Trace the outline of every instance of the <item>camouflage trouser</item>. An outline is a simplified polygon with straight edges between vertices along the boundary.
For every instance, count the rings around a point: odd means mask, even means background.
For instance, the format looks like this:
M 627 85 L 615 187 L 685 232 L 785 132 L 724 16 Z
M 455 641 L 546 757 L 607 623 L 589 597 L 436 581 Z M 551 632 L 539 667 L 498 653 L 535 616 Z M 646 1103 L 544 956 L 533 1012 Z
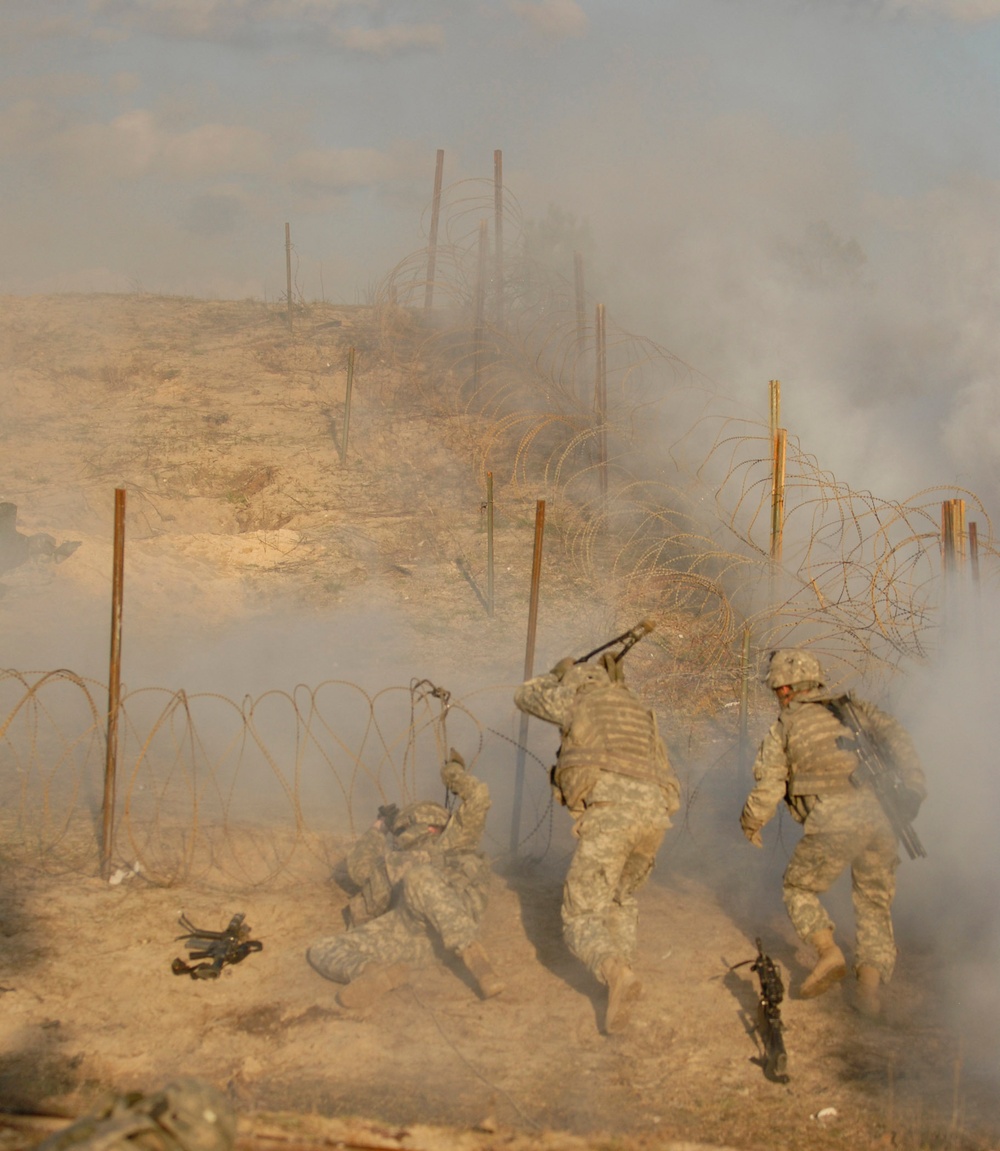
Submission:
M 401 962 L 423 965 L 434 957 L 433 937 L 437 935 L 446 951 L 460 952 L 473 941 L 488 898 L 489 864 L 484 860 L 469 861 L 470 874 L 429 865 L 419 865 L 409 870 L 402 879 L 395 906 L 384 914 L 358 927 L 320 941 L 309 948 L 307 958 L 312 967 L 328 979 L 345 983 L 354 979 L 371 963 L 389 964 Z
M 564 884 L 562 907 L 563 934 L 568 948 L 597 976 L 604 961 L 617 957 L 633 963 L 637 944 L 638 904 L 634 894 L 651 873 L 659 847 L 670 822 L 661 788 L 608 773 L 601 775 L 574 829 L 579 841 Z
M 895 874 L 899 861 L 895 836 L 874 795 L 867 790 L 820 799 L 805 820 L 803 837 L 793 851 L 784 876 L 783 899 L 798 936 L 805 940 L 817 931 L 835 928 L 818 896 L 829 889 L 846 868 L 850 866 L 857 938 L 855 964 L 876 968 L 883 982 L 890 980 L 897 957 L 890 911 L 895 892 Z

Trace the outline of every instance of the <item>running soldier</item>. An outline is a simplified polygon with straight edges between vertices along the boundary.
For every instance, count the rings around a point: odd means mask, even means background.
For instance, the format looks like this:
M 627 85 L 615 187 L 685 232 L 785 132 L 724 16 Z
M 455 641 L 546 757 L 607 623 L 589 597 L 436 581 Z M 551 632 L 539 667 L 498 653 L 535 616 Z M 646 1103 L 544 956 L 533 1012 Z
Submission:
M 514 694 L 519 710 L 559 726 L 562 740 L 552 777 L 553 787 L 575 821 L 573 830 L 578 842 L 564 885 L 561 912 L 563 936 L 569 949 L 608 990 L 604 1024 L 605 1033 L 621 1032 L 628 1024 L 631 1004 L 641 995 L 641 984 L 633 970 L 637 945 L 638 905 L 635 893 L 649 877 L 666 830 L 679 806 L 679 788 L 653 713 L 624 682 L 621 658 L 607 651 L 597 663 L 564 658 L 552 671 L 523 683 Z
M 846 958 L 834 939 L 834 925 L 819 898 L 849 866 L 857 937 L 855 964 L 858 1009 L 867 1016 L 876 1017 L 881 1009 L 880 985 L 889 982 L 897 959 L 891 915 L 898 857 L 896 833 L 871 786 L 855 786 L 850 778 L 859 764 L 851 731 L 836 715 L 839 698 L 824 690 L 822 666 L 808 651 L 785 649 L 771 653 L 766 682 L 778 698 L 779 716 L 763 740 L 752 769 L 756 783 L 745 803 L 739 821 L 749 843 L 762 847 L 761 829 L 772 817 L 783 798 L 796 821 L 803 824 L 803 835 L 792 853 L 783 880 L 783 899 L 795 930 L 818 954 L 816 965 L 801 985 L 800 996 L 808 999 L 822 994 L 847 975 Z M 868 702 L 848 696 L 865 731 L 899 773 L 904 784 L 898 796 L 902 817 L 908 822 L 914 819 L 926 794 L 924 774 L 911 739 L 898 721 Z
M 492 867 L 479 847 L 491 801 L 487 784 L 467 771 L 462 757 L 452 748 L 449 761 L 441 769 L 441 780 L 460 800 L 453 812 L 432 801 L 418 802 L 398 811 L 391 807 L 381 809 L 378 820 L 353 847 L 346 860 L 348 873 L 360 890 L 348 905 L 348 931 L 316 942 L 307 952 L 308 963 L 322 976 L 345 985 L 337 994 L 337 1002 L 347 1009 L 362 1010 L 407 980 L 409 964 L 423 964 L 433 960 L 436 940 L 461 960 L 483 998 L 495 996 L 505 989 L 476 935 L 487 901 Z

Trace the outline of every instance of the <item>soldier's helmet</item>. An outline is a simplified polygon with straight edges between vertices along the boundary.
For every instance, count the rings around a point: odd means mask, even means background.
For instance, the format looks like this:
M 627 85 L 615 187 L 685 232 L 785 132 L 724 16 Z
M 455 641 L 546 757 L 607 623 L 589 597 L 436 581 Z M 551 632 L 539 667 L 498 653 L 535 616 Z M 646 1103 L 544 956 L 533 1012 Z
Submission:
M 561 682 L 563 687 L 571 689 L 576 692 L 589 691 L 599 687 L 606 687 L 610 681 L 608 670 L 601 661 L 580 663 L 571 667 L 563 676 Z
M 767 686 L 772 690 L 785 686 L 791 686 L 798 690 L 806 690 L 823 686 L 824 678 L 820 663 L 810 652 L 800 649 L 780 649 L 771 653 L 766 678 Z
M 392 833 L 397 848 L 406 849 L 426 844 L 434 840 L 448 823 L 449 813 L 443 806 L 432 801 L 421 801 L 403 808 L 396 816 L 393 822 Z

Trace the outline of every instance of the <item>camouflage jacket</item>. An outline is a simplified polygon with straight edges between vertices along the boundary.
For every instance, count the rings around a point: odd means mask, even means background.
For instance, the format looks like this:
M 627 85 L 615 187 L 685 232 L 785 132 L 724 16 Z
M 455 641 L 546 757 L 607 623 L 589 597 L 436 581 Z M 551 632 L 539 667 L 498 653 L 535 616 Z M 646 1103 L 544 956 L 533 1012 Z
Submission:
M 594 664 L 573 665 L 562 677 L 550 672 L 523 683 L 514 694 L 518 709 L 559 726 L 562 740 L 552 778 L 561 800 L 575 815 L 581 812 L 601 773 L 613 774 L 660 786 L 669 815 L 679 808 L 679 786 L 673 773 L 654 713 L 623 683 L 612 683 L 604 669 Z
M 487 783 L 465 771 L 455 781 L 455 792 L 459 800 L 440 833 L 406 849 L 399 849 L 390 830 L 378 823 L 369 829 L 352 847 L 345 861 L 350 879 L 362 890 L 349 903 L 347 920 L 352 927 L 389 911 L 396 887 L 410 868 L 422 863 L 448 870 L 457 882 L 478 877 L 485 865 L 485 858 L 478 848 L 492 801 Z
M 850 778 L 858 762 L 855 753 L 838 745 L 838 740 L 851 739 L 851 732 L 830 709 L 829 702 L 839 699 L 820 689 L 799 694 L 780 713 L 760 745 L 753 767 L 755 785 L 744 805 L 745 822 L 761 827 L 772 818 L 780 801 L 784 800 L 798 822 L 804 822 L 812 808 L 816 797 L 850 793 L 852 789 Z M 911 738 L 899 722 L 873 704 L 850 696 L 860 721 L 869 735 L 899 771 L 905 785 L 922 796 L 926 794 L 924 773 Z

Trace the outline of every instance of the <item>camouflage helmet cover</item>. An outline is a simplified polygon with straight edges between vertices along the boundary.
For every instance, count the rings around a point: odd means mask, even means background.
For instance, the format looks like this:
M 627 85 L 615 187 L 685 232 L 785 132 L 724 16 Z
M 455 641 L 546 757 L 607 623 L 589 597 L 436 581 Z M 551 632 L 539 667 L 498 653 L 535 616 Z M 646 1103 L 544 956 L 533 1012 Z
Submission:
M 771 653 L 766 676 L 767 686 L 773 690 L 783 686 L 793 686 L 806 685 L 818 687 L 823 685 L 823 672 L 819 662 L 810 652 L 800 649 L 780 649 Z
M 418 845 L 426 839 L 439 833 L 449 821 L 449 814 L 446 808 L 432 801 L 420 801 L 403 808 L 394 818 L 392 828 L 392 834 L 397 846 L 404 849 Z
M 562 686 L 577 692 L 591 690 L 596 687 L 605 687 L 611 682 L 608 670 L 603 663 L 595 661 L 576 664 L 568 669 L 562 677 L 561 682 Z

